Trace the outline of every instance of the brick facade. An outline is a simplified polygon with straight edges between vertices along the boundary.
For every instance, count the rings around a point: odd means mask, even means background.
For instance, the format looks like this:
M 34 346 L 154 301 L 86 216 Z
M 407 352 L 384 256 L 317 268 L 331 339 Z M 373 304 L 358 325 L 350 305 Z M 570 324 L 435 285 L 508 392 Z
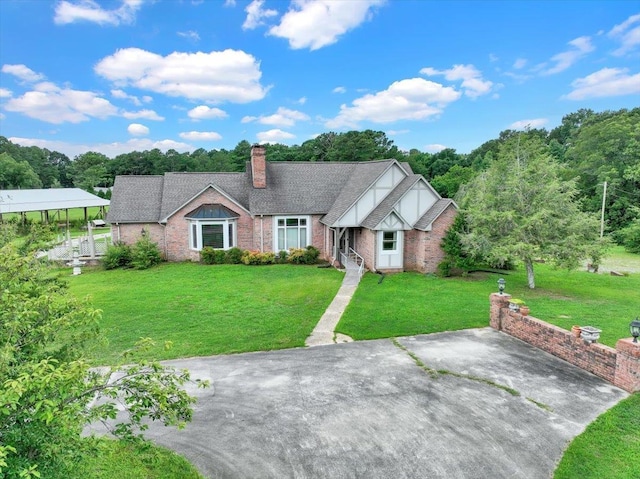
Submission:
M 199 252 L 191 249 L 189 243 L 189 229 L 190 223 L 184 216 L 203 204 L 221 204 L 241 216 L 237 220 L 237 247 L 244 249 L 253 249 L 253 219 L 247 212 L 238 205 L 231 201 L 214 189 L 210 188 L 178 211 L 168 219 L 165 229 L 166 259 L 170 261 L 199 261 Z
M 252 216 L 241 207 L 211 187 L 205 191 L 170 217 L 165 225 L 157 223 L 126 223 L 112 226 L 112 238 L 132 244 L 139 239 L 143 227 L 153 242 L 157 243 L 167 261 L 199 261 L 200 252 L 192 249 L 189 243 L 189 233 L 190 221 L 185 218 L 187 214 L 203 204 L 221 204 L 239 215 L 236 225 L 237 240 L 235 245 L 242 249 L 258 251 L 274 251 L 274 216 Z M 435 272 L 444 255 L 440 245 L 445 233 L 455 218 L 456 208 L 452 204 L 434 221 L 432 230 L 427 232 L 414 230 L 404 232 L 404 267 L 384 271 L 395 272 L 406 270 L 424 272 Z M 377 232 L 366 228 L 356 228 L 354 237 L 357 252 L 364 258 L 366 269 L 373 271 L 377 269 L 376 264 Z M 311 244 L 320 250 L 322 259 L 331 260 L 333 255 L 333 231 L 320 222 L 322 215 L 311 215 Z
M 438 264 L 444 259 L 444 252 L 441 247 L 442 241 L 447 231 L 453 223 L 457 212 L 452 203 L 445 210 L 433 223 L 431 231 L 425 231 L 413 230 L 405 232 L 405 240 L 404 265 L 406 270 L 418 271 L 424 273 L 436 273 Z
M 495 293 L 490 296 L 490 326 L 504 332 L 592 373 L 629 392 L 640 391 L 640 343 L 632 343 L 630 339 L 622 339 L 617 342 L 615 349 L 605 345 L 597 343 L 588 344 L 568 331 L 530 316 L 524 316 L 508 309 L 510 295 L 500 295 Z

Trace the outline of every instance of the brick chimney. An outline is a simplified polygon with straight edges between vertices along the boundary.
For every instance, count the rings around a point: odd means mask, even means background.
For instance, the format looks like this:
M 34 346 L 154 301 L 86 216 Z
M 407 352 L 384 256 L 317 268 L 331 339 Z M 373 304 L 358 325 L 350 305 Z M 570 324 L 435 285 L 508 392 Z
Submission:
M 258 144 L 253 144 L 251 151 L 251 168 L 253 184 L 253 188 L 266 188 L 266 158 L 265 147 Z

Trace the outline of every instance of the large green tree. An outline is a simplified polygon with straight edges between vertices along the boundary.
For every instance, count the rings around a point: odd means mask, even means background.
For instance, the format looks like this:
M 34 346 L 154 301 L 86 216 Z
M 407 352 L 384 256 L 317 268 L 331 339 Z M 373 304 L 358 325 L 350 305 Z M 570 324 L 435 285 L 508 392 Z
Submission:
M 36 188 L 40 188 L 43 184 L 27 161 L 17 161 L 7 153 L 4 152 L 0 154 L 0 189 Z
M 91 347 L 99 337 L 99 312 L 67 293 L 65 283 L 31 254 L 19 254 L 10 242 L 0 248 L 0 436 L 0 477 L 12 478 L 25 477 L 68 478 L 76 457 L 87 453 L 87 443 L 81 435 L 84 426 L 95 421 L 111 421 L 113 433 L 120 437 L 132 437 L 146 428 L 145 419 L 159 420 L 168 425 L 182 425 L 191 418 L 193 398 L 186 393 L 182 386 L 190 379 L 187 371 L 178 371 L 155 362 L 136 362 L 134 350 L 123 356 L 121 364 L 107 368 L 94 368 L 88 356 Z M 118 415 L 117 404 L 125 407 L 125 415 Z M 0 234 L 6 243 L 12 238 L 12 234 Z
M 581 259 L 592 253 L 598 234 L 598 219 L 581 211 L 575 199 L 577 192 L 574 181 L 563 181 L 559 174 L 559 166 L 550 154 L 548 146 L 538 136 L 516 135 L 506 140 L 499 148 L 496 159 L 490 167 L 467 186 L 463 204 L 470 232 L 461 239 L 468 251 L 482 256 L 494 263 L 500 264 L 513 260 L 521 260 L 526 268 L 529 288 L 535 288 L 534 262 L 540 258 L 562 266 L 576 267 Z

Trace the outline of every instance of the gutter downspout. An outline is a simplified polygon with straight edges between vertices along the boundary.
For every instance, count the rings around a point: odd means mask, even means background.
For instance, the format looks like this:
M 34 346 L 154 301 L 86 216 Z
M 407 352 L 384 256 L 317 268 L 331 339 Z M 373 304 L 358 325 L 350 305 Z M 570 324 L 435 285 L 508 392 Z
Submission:
M 264 252 L 264 235 L 263 220 L 263 216 L 261 213 L 260 218 L 260 223 L 261 221 L 260 230 L 260 251 L 263 252 Z
M 162 224 L 161 222 L 158 222 L 159 225 L 163 227 L 164 248 L 164 252 L 165 260 L 169 261 L 168 260 L 168 249 L 166 235 L 166 224 Z

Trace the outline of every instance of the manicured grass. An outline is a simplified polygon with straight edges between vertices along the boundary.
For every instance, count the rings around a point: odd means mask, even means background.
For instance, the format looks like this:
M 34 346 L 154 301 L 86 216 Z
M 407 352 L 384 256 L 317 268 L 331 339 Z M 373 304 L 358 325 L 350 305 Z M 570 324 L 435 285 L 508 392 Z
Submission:
M 203 479 L 199 473 L 187 460 L 171 451 L 148 442 L 133 442 L 117 441 L 106 439 L 86 439 L 90 441 L 96 441 L 96 449 L 95 454 L 85 455 L 78 463 L 73 465 L 73 476 L 67 479 L 178 479 Z
M 585 431 L 574 439 L 567 448 L 554 474 L 554 479 L 571 479 L 575 478 L 588 479 L 614 478 L 619 479 L 636 479 L 640 477 L 640 462 L 637 457 L 640 450 L 640 393 L 637 393 L 622 401 L 599 417 L 587 427 Z
M 354 339 L 370 339 L 449 331 L 488 326 L 488 297 L 492 290 L 492 280 L 488 279 L 486 274 L 464 278 L 446 279 L 415 273 L 401 273 L 388 275 L 380 282 L 381 276 L 367 273 L 362 279 L 356 292 L 337 327 L 336 331 L 350 336 Z
M 93 306 L 103 311 L 101 326 L 110 343 L 95 352 L 96 363 L 112 363 L 119 353 L 131 347 L 140 337 L 149 337 L 158 342 L 171 341 L 174 347 L 167 351 L 160 345 L 147 353 L 148 358 L 161 359 L 288 348 L 302 346 L 339 289 L 344 274 L 330 268 L 318 268 L 314 266 L 281 265 L 265 266 L 224 265 L 208 266 L 192 263 L 166 263 L 148 270 L 105 270 L 85 268 L 82 275 L 70 278 L 70 291 L 78 297 L 91 296 Z
M 521 269 L 500 274 L 477 273 L 461 278 L 441 278 L 413 273 L 404 273 L 386 276 L 381 283 L 379 276 L 371 274 L 365 276 L 340 322 L 337 331 L 357 339 L 369 339 L 419 334 L 488 326 L 489 294 L 497 291 L 497 279 L 502 276 L 507 280 L 506 292 L 525 301 L 530 307 L 532 316 L 569 330 L 573 324 L 594 326 L 603 330 L 600 341 L 613 347 L 618 339 L 629 336 L 628 324 L 639 314 L 640 294 L 640 273 L 619 277 L 582 271 L 558 270 L 544 264 L 536 264 L 536 289 L 531 290 L 527 287 L 525 271 Z

